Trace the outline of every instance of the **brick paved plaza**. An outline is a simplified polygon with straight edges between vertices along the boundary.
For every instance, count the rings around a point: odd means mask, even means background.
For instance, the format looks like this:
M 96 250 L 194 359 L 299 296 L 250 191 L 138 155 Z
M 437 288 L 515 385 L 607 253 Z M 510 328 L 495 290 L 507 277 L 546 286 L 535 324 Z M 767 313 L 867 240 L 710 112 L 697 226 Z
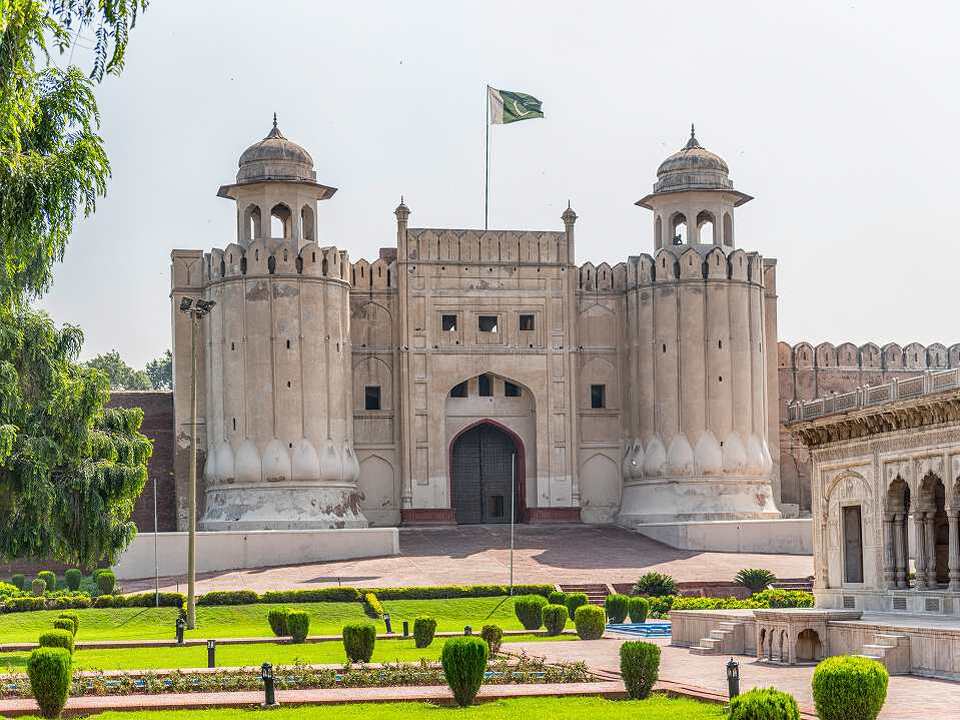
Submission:
M 515 582 L 630 582 L 649 569 L 672 574 L 678 581 L 701 580 L 729 580 L 743 567 L 765 567 L 784 579 L 811 576 L 813 567 L 811 556 L 693 552 L 673 549 L 633 532 L 611 527 L 554 525 L 550 526 L 520 525 L 516 529 Z M 198 592 L 231 589 L 250 589 L 259 591 L 341 584 L 357 586 L 393 586 L 506 583 L 509 576 L 509 527 L 501 525 L 400 530 L 400 556 L 204 574 L 198 585 Z M 153 579 L 124 582 L 126 591 L 153 589 Z M 162 589 L 175 589 L 180 578 L 161 578 Z

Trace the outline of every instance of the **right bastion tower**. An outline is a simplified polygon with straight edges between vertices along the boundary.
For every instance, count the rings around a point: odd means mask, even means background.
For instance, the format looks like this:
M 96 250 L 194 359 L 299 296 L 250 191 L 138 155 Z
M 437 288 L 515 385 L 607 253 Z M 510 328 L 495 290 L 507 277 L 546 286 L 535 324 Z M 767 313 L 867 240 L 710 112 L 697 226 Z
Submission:
M 782 516 L 775 502 L 778 412 L 776 373 L 776 317 L 775 262 L 736 247 L 735 209 L 753 198 L 733 188 L 725 161 L 699 144 L 692 127 L 689 142 L 660 165 L 653 191 L 635 204 L 653 211 L 655 254 L 631 257 L 627 264 L 625 307 L 625 392 L 623 491 L 618 521 L 625 526 L 659 522 L 777 518 Z

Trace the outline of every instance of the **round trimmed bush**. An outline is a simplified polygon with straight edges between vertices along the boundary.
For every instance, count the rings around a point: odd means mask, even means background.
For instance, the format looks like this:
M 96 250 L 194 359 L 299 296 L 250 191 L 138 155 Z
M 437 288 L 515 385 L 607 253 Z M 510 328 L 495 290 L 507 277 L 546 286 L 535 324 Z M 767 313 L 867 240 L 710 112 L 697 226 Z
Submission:
M 292 611 L 287 614 L 287 628 L 289 633 L 294 643 L 303 643 L 308 634 L 310 621 L 309 616 L 305 611 Z
M 583 640 L 596 640 L 602 637 L 605 627 L 605 613 L 601 608 L 593 605 L 582 605 L 575 610 L 574 621 L 578 636 Z
M 287 622 L 290 611 L 288 608 L 275 608 L 268 611 L 268 622 L 275 636 L 281 637 L 285 637 L 290 635 Z
M 885 701 L 889 679 L 887 671 L 881 663 L 868 658 L 852 656 L 836 656 L 825 659 L 818 664 L 813 674 L 812 689 L 817 714 L 823 720 L 875 720 Z
M 46 589 L 51 592 L 56 590 L 57 579 L 55 574 L 51 571 L 39 571 L 36 576 L 39 579 L 43 580 L 46 584 Z
M 565 605 L 566 597 L 566 593 L 561 591 L 552 591 L 548 596 L 548 603 L 552 605 Z
M 729 720 L 800 720 L 798 705 L 792 695 L 772 688 L 756 688 L 731 699 L 729 705 Z
M 649 602 L 645 597 L 629 597 L 628 610 L 631 623 L 644 623 L 649 613 L 650 607 Z
M 585 593 L 577 592 L 575 593 L 568 593 L 566 598 L 565 603 L 570 619 L 575 619 L 576 610 L 580 607 L 588 604 L 588 597 Z
M 63 630 L 70 632 L 71 635 L 75 635 L 75 628 L 74 624 L 72 620 L 67 618 L 58 618 L 53 621 L 53 628 Z
M 31 590 L 33 595 L 38 597 L 43 596 L 47 588 L 47 584 L 44 580 L 39 578 L 35 578 L 31 584 Z
M 414 639 L 416 648 L 426 648 L 432 643 L 436 630 L 437 622 L 434 618 L 427 616 L 419 616 L 414 619 L 413 630 Z
M 628 613 L 629 599 L 626 595 L 618 594 L 614 594 L 606 596 L 604 606 L 608 622 L 616 624 L 623 623 Z
M 482 639 L 486 641 L 488 646 L 490 655 L 496 654 L 501 647 L 503 635 L 503 630 L 497 625 L 491 624 L 482 626 L 480 635 Z
M 677 585 L 674 579 L 669 575 L 657 572 L 648 572 L 639 578 L 634 587 L 634 594 L 639 595 L 661 596 L 676 595 L 678 591 Z
M 554 636 L 561 634 L 565 628 L 568 617 L 568 613 L 567 608 L 563 605 L 557 605 L 551 604 L 544 607 L 542 613 L 543 623 L 547 631 L 547 635 Z
M 661 651 L 659 646 L 653 643 L 640 641 L 627 641 L 620 646 L 620 671 L 627 691 L 631 699 L 646 699 L 658 677 Z
M 65 649 L 72 655 L 74 648 L 74 636 L 71 631 L 63 629 L 55 629 L 43 633 L 39 636 L 38 643 L 41 647 L 57 647 Z
M 514 607 L 516 616 L 526 630 L 536 630 L 540 628 L 542 624 L 542 610 L 548 604 L 547 599 L 540 595 L 528 595 L 519 597 L 515 600 Z
M 79 629 L 79 615 L 75 612 L 70 611 L 66 611 L 58 614 L 58 619 L 66 619 L 71 621 L 73 625 L 73 633 L 75 636 Z
M 82 579 L 82 572 L 76 568 L 72 568 L 65 571 L 64 578 L 68 589 L 74 591 L 79 590 Z
M 68 697 L 71 681 L 71 668 L 72 662 L 70 653 L 63 648 L 55 647 L 42 647 L 32 651 L 27 663 L 27 672 L 30 682 L 32 694 L 40 708 L 41 716 L 47 718 L 55 718 L 59 717 Z
M 94 577 L 100 595 L 112 595 L 114 591 L 116 580 L 114 573 L 106 568 L 97 572 Z
M 483 681 L 490 649 L 485 641 L 475 636 L 452 637 L 445 642 L 441 656 L 441 662 L 446 679 L 458 705 L 464 707 L 472 704 Z
M 11 576 L 10 583 L 16 587 L 19 590 L 23 591 L 26 586 L 26 579 L 24 575 L 19 573 Z
M 342 630 L 343 645 L 349 662 L 369 663 L 373 654 L 376 638 L 376 628 L 374 624 L 366 622 L 346 624 Z

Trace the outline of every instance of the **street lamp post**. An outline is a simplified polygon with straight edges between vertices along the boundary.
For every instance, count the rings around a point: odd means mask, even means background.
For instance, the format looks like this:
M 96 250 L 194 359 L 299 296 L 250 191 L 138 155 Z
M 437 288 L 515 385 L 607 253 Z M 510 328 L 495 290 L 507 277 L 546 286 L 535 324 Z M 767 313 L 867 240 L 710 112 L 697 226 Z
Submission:
M 196 510 L 197 476 L 197 339 L 201 319 L 210 313 L 216 302 L 185 297 L 180 300 L 179 310 L 189 316 L 191 321 L 191 441 L 188 494 L 188 538 L 187 581 L 188 587 L 186 624 L 188 629 L 194 629 L 196 624 L 195 589 L 196 559 Z

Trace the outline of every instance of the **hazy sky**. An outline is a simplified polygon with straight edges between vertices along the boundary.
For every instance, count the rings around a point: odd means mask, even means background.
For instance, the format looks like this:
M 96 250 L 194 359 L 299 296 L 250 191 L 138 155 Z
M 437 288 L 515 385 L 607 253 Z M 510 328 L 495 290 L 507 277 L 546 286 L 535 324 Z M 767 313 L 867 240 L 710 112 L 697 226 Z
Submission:
M 171 249 L 223 247 L 235 238 L 234 204 L 215 195 L 219 184 L 233 181 L 240 152 L 267 133 L 275 110 L 285 135 L 310 150 L 319 182 L 340 188 L 318 211 L 318 241 L 347 248 L 355 261 L 395 242 L 394 209 L 402 193 L 412 211 L 411 226 L 483 227 L 484 86 L 525 91 L 543 100 L 546 119 L 493 127 L 491 228 L 562 230 L 560 215 L 569 197 L 577 214 L 577 260 L 614 263 L 653 248 L 650 213 L 632 204 L 650 191 L 658 164 L 685 142 L 692 121 L 702 144 L 727 159 L 735 186 L 757 198 L 737 211 L 737 245 L 778 259 L 780 338 L 789 341 L 960 342 L 957 314 L 958 187 L 960 94 L 957 89 L 959 11 L 950 3 L 856 2 L 477 2 L 286 2 L 153 0 L 132 34 L 126 70 L 97 89 L 114 177 L 94 217 L 78 226 L 51 293 L 42 301 L 57 321 L 78 324 L 86 331 L 85 357 L 115 348 L 138 367 L 170 346 L 169 259 Z M 78 46 L 73 60 L 88 64 L 90 52 Z

